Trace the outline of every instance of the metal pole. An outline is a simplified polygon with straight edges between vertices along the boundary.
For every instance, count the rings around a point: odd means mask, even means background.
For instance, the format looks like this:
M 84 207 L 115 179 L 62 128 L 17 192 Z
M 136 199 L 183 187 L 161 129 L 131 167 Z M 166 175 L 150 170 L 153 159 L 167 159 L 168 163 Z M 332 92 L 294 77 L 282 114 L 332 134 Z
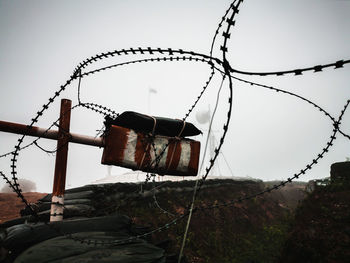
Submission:
M 29 127 L 26 125 L 4 121 L 0 121 L 0 131 L 5 132 L 17 134 L 21 134 L 31 136 L 39 137 L 48 139 L 57 140 L 58 138 L 58 131 L 54 130 L 49 130 L 42 128 L 33 126 Z M 104 147 L 104 143 L 103 138 L 83 135 L 72 133 L 70 133 L 69 142 L 100 147 Z
M 71 101 L 67 99 L 62 99 L 61 102 L 60 117 L 58 134 L 56 158 L 55 167 L 54 182 L 52 196 L 52 200 L 50 218 L 50 222 L 63 220 L 63 214 L 64 196 L 66 176 L 67 163 L 68 151 L 69 138 L 70 136 L 69 131 L 70 127 L 71 105 Z

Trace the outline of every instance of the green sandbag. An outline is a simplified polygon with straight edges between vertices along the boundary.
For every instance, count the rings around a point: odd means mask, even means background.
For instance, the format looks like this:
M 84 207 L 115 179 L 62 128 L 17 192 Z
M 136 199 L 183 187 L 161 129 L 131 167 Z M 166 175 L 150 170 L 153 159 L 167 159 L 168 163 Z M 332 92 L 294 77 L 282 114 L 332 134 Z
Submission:
M 82 204 L 87 205 L 91 205 L 92 203 L 93 202 L 89 199 L 74 199 L 70 200 L 64 200 L 64 204 L 65 206 L 70 205 L 80 205 Z M 51 202 L 39 202 L 35 205 L 37 205 L 37 211 L 40 212 L 48 210 L 52 209 L 51 208 Z
M 13 226 L 6 229 L 6 237 L 3 241 L 2 246 L 10 250 L 16 250 L 21 248 L 25 248 L 29 246 L 48 239 L 59 236 L 63 233 L 67 234 L 90 231 L 128 231 L 131 225 L 131 221 L 129 217 L 122 215 L 113 215 L 115 216 L 110 216 L 79 219 L 73 219 L 50 223 L 49 225 L 43 223 L 31 224 L 22 224 Z
M 165 259 L 164 250 L 147 243 L 143 240 L 139 239 L 135 240 L 131 243 L 119 245 L 113 245 L 109 244 L 103 245 L 89 245 L 85 243 L 78 242 L 65 237 L 56 237 L 37 244 L 29 248 L 17 257 L 14 263 L 34 262 L 38 263 L 45 262 L 57 263 L 86 262 L 97 263 L 101 262 L 132 263 L 164 263 Z M 71 235 L 76 238 L 102 241 L 109 241 L 126 239 L 131 236 L 124 233 L 112 232 L 82 232 Z
M 75 192 L 65 191 L 64 198 L 64 200 L 81 199 L 88 199 L 94 195 L 94 191 L 90 190 L 85 190 L 87 191 L 83 191 Z M 40 199 L 39 200 L 39 201 L 44 202 L 51 202 L 52 196 L 52 194 L 49 194 L 44 197 Z

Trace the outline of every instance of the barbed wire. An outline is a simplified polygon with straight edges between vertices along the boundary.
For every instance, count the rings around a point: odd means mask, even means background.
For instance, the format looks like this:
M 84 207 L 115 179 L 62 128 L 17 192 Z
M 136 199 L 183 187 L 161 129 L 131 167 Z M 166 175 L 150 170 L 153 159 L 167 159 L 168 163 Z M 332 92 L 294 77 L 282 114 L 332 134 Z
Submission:
M 222 34 L 224 41 L 223 45 L 219 48 L 223 51 L 222 58 L 222 66 L 224 70 L 223 78 L 223 82 L 227 75 L 229 82 L 229 107 L 226 124 L 223 126 L 224 131 L 220 139 L 220 142 L 218 146 L 214 151 L 214 157 L 209 160 L 209 165 L 206 169 L 206 173 L 202 178 L 201 180 L 197 180 L 194 187 L 192 201 L 190 206 L 188 218 L 185 230 L 184 232 L 182 244 L 180 249 L 180 253 L 178 259 L 178 263 L 180 263 L 187 238 L 187 235 L 196 198 L 199 192 L 215 162 L 220 152 L 221 146 L 223 145 L 224 141 L 228 128 L 231 117 L 233 95 L 232 78 L 229 72 L 230 67 L 229 63 L 226 58 L 227 46 L 228 39 L 230 38 L 230 31 L 231 27 L 235 24 L 234 18 L 237 13 L 238 15 L 238 8 L 242 1 L 238 0 L 237 5 L 235 0 L 230 6 L 224 17 L 228 15 L 229 11 L 233 10 L 232 11 L 231 17 L 225 21 L 227 25 L 226 31 Z M 213 117 L 210 122 L 210 126 L 208 134 L 208 138 L 210 135 L 210 131 Z M 214 46 L 216 34 L 213 40 L 212 47 Z M 222 87 L 220 87 L 217 99 L 219 98 L 219 94 Z M 216 110 L 218 104 L 218 100 L 217 100 L 215 110 Z M 212 49 L 210 53 L 212 55 Z M 204 160 L 205 155 L 202 159 Z
M 192 213 L 200 210 L 213 209 L 232 205 L 238 202 L 251 199 L 282 187 L 303 175 L 308 171 L 312 169 L 318 162 L 329 150 L 332 146 L 338 132 L 350 140 L 350 136 L 340 130 L 341 121 L 348 107 L 350 100 L 347 101 L 337 120 L 333 117 L 325 110 L 310 100 L 296 94 L 269 86 L 246 80 L 235 77 L 233 74 L 257 75 L 262 76 L 273 75 L 280 76 L 288 74 L 300 75 L 307 71 L 320 72 L 327 68 L 334 67 L 334 69 L 342 68 L 345 65 L 350 63 L 350 60 L 338 60 L 337 62 L 298 69 L 282 71 L 268 72 L 256 72 L 242 71 L 232 67 L 226 57 L 228 50 L 228 42 L 231 37 L 231 30 L 235 24 L 235 17 L 243 0 L 235 0 L 231 4 L 220 21 L 214 35 L 211 45 L 209 55 L 181 49 L 163 48 L 133 48 L 117 50 L 101 53 L 84 60 L 78 64 L 73 73 L 69 78 L 42 107 L 36 114 L 26 129 L 31 129 L 34 125 L 60 95 L 74 80 L 78 80 L 78 106 L 83 107 L 102 115 L 115 118 L 120 114 L 100 104 L 88 102 L 81 102 L 81 82 L 84 77 L 114 68 L 138 63 L 155 62 L 163 62 L 186 61 L 202 62 L 209 65 L 211 69 L 209 77 L 195 101 L 191 106 L 183 119 L 184 122 L 196 106 L 209 86 L 215 74 L 215 70 L 219 70 L 228 81 L 228 87 L 229 91 L 228 100 L 228 109 L 227 116 L 219 142 L 214 151 L 214 156 L 209 159 L 209 165 L 193 190 L 198 194 L 217 158 L 226 137 L 231 117 L 233 98 L 233 79 L 239 81 L 255 86 L 272 90 L 295 97 L 313 106 L 329 118 L 333 123 L 333 132 L 325 146 L 316 157 L 301 170 L 282 182 L 257 193 L 219 204 L 207 204 L 195 207 L 195 197 L 189 206 L 193 209 L 188 209 L 182 214 L 176 214 L 174 219 L 163 225 L 149 232 L 122 240 L 104 241 L 93 241 L 89 239 L 81 239 L 65 233 L 59 232 L 61 234 L 74 240 L 88 244 L 98 245 L 113 244 L 124 244 L 165 230 L 172 226 Z M 4 173 L 0 171 L 0 174 L 26 206 L 30 209 L 32 215 L 37 216 L 37 214 L 26 200 L 19 185 L 16 167 L 17 159 L 20 151 L 34 145 L 38 146 L 37 142 L 39 138 L 24 146 L 21 146 L 26 135 L 22 135 L 19 139 L 12 152 L 1 155 L 0 158 L 12 155 L 11 166 L 12 183 Z M 132 55 L 142 55 L 155 56 L 160 54 L 164 54 L 167 56 L 140 59 L 117 63 L 95 69 L 87 70 L 89 66 L 91 66 L 96 62 L 109 58 Z M 225 22 L 227 27 L 222 31 L 223 43 L 220 47 L 222 54 L 222 59 L 213 56 L 213 51 L 217 38 Z M 167 145 L 157 155 L 153 140 L 151 138 L 155 153 L 155 166 L 157 166 L 166 149 Z M 162 210 L 155 196 L 155 185 L 153 185 L 153 199 L 158 208 Z M 47 131 L 54 127 L 50 126 Z
M 230 17 L 225 20 L 226 24 L 227 24 L 226 31 L 222 33 L 223 41 L 223 45 L 219 47 L 222 52 L 222 61 L 224 65 L 225 63 L 225 71 L 231 69 L 231 67 L 226 57 L 226 53 L 228 52 L 228 46 L 227 48 L 228 41 L 231 37 L 231 32 L 230 34 L 231 29 L 235 26 L 235 17 L 239 12 L 239 7 L 243 0 L 238 0 L 236 5 L 232 4 L 229 9 L 233 12 L 232 13 Z M 226 74 L 229 72 L 225 72 Z
M 235 10 L 237 10 L 234 12 L 238 13 L 239 11 L 239 10 L 235 8 L 235 4 L 237 1 L 238 0 L 234 0 L 226 11 L 224 15 L 221 19 L 215 32 L 214 36 L 212 40 L 210 51 L 210 56 L 214 55 L 213 54 L 213 51 L 216 40 L 217 37 L 223 24 L 224 23 L 226 18 L 230 11 Z
M 301 174 L 304 174 L 308 169 L 312 169 L 307 166 L 307 167 L 298 174 L 295 174 L 295 176 L 286 180 L 279 185 L 276 185 L 261 192 L 251 196 L 247 197 L 242 197 L 233 201 L 227 202 L 229 203 L 224 204 L 206 205 L 198 210 L 204 209 L 215 208 L 217 208 L 223 206 L 228 206 L 233 204 L 237 202 L 240 202 L 244 200 L 247 200 L 271 191 L 283 186 L 288 183 L 291 183 L 294 179 L 298 178 Z M 336 138 L 331 138 L 331 141 L 327 143 L 327 147 L 323 149 L 322 153 L 318 155 L 318 157 L 310 164 L 312 165 L 316 164 L 318 159 L 322 158 L 325 153 L 328 152 L 329 147 L 331 146 L 333 141 Z M 153 234 L 161 229 L 164 229 L 165 225 L 153 231 L 148 233 L 147 233 L 143 236 L 142 237 Z M 321 111 L 327 116 L 334 120 L 334 118 L 324 110 Z M 134 238 L 124 240 L 120 241 L 120 243 L 129 242 L 134 240 Z M 319 106 L 308 100 L 304 98 L 305 100 L 306 101 L 313 105 L 317 105 L 314 107 L 320 108 Z M 344 114 L 347 107 L 345 105 L 342 115 Z M 335 127 L 339 132 L 339 125 L 335 125 Z M 298 95 L 294 94 L 294 96 L 300 98 Z M 291 95 L 293 95 L 288 93 L 290 92 L 286 92 L 286 94 Z M 91 243 L 91 240 L 85 242 Z M 185 216 L 181 216 L 182 219 Z M 273 88 L 271 89 L 277 89 L 275 88 L 271 87 Z M 278 91 L 282 91 L 280 90 L 278 89 Z M 84 240 L 80 240 L 78 241 L 82 241 Z
M 335 118 L 328 112 L 325 110 L 320 106 L 309 99 L 295 93 L 281 89 L 276 88 L 272 86 L 266 85 L 259 83 L 250 81 L 240 78 L 231 75 L 233 79 L 243 82 L 252 86 L 255 86 L 274 91 L 278 93 L 280 92 L 280 93 L 294 97 L 295 97 L 300 100 L 309 104 L 317 109 L 321 112 L 327 117 L 334 123 L 336 122 Z M 349 139 L 350 139 L 350 136 L 338 128 L 338 130 L 340 134 Z
M 302 175 L 304 175 L 307 171 L 312 169 L 314 165 L 318 163 L 318 161 L 324 157 L 324 156 L 329 150 L 333 145 L 334 140 L 336 140 L 336 135 L 339 131 L 339 127 L 341 123 L 343 117 L 350 103 L 349 99 L 344 106 L 337 120 L 334 124 L 332 133 L 329 140 L 326 143 L 326 145 L 317 156 L 302 169 L 291 177 L 290 177 L 283 181 L 278 184 L 273 185 L 272 187 L 268 187 L 264 190 L 258 193 L 253 194 L 249 196 L 244 197 L 240 197 L 236 199 L 220 204 L 211 204 L 196 208 L 199 210 L 206 209 L 211 209 L 220 207 L 225 206 L 229 206 L 241 201 L 252 199 L 258 196 L 266 193 L 270 193 L 272 191 L 285 186 L 286 184 L 291 183 L 294 179 L 298 179 Z
M 37 212 L 33 210 L 31 206 L 23 195 L 19 185 L 17 175 L 16 177 L 17 172 L 16 170 L 17 166 L 15 165 L 18 161 L 17 157 L 18 157 L 20 151 L 29 147 L 33 145 L 37 145 L 37 143 L 51 128 L 55 126 L 59 126 L 57 122 L 61 119 L 59 118 L 55 121 L 45 130 L 43 134 L 24 147 L 20 147 L 24 139 L 28 135 L 22 135 L 18 141 L 17 145 L 15 146 L 15 150 L 9 153 L 3 155 L 3 156 L 12 155 L 11 163 L 11 167 L 12 171 L 11 171 L 13 183 L 9 185 L 29 210 L 32 215 L 38 220 Z M 27 131 L 33 128 L 34 123 L 38 121 L 39 117 L 43 115 L 43 111 L 47 109 L 44 104 L 43 110 L 37 113 L 36 119 L 32 119 L 32 123 L 29 125 L 27 125 Z M 1 175 L 6 182 L 10 182 L 7 176 L 1 171 Z M 50 98 L 48 104 L 52 103 L 54 99 Z M 80 105 L 77 105 L 71 108 L 72 110 Z M 52 153 L 49 150 L 47 153 Z M 46 149 L 41 149 L 43 150 L 46 152 Z M 56 91 L 55 95 L 58 96 Z M 64 112 L 63 115 L 67 113 Z
M 75 72 L 80 70 L 87 65 L 102 58 L 103 57 L 107 57 L 116 55 L 120 55 L 120 53 L 124 53 L 126 55 L 130 53 L 136 54 L 138 52 L 143 54 L 147 52 L 153 55 L 153 52 L 157 52 L 161 53 L 164 52 L 168 52 L 171 56 L 174 53 L 183 53 L 187 54 L 188 52 L 183 50 L 159 49 L 154 49 L 148 48 L 147 50 L 139 48 L 138 50 L 131 49 L 127 50 L 117 51 L 105 53 L 92 57 L 79 65 Z M 231 115 L 232 103 L 232 82 L 230 79 L 230 93 L 229 102 L 230 106 L 228 114 L 227 113 L 228 118 L 225 126 L 224 127 L 224 131 L 223 135 L 220 139 L 219 147 L 215 149 L 215 153 L 214 157 L 210 161 L 210 166 L 206 169 L 206 173 L 203 178 L 203 183 L 210 171 L 219 153 L 221 147 L 224 141 L 225 135 L 226 137 L 227 130 Z M 166 58 L 158 59 L 147 59 L 134 61 L 130 62 L 121 63 L 125 65 L 133 63 L 137 63 L 151 61 L 166 61 Z M 115 64 L 110 66 L 97 69 L 90 72 L 95 73 L 107 69 L 121 65 L 121 64 Z M 185 118 L 186 118 L 195 106 L 201 97 L 207 87 L 205 86 L 194 104 L 191 108 L 188 114 Z M 233 5 L 229 8 L 234 10 L 231 20 L 227 20 L 229 26 L 228 29 L 232 26 L 232 20 L 237 9 Z M 227 64 L 221 63 L 216 58 L 215 60 L 216 62 L 223 65 L 226 72 L 228 72 Z M 200 56 L 206 58 L 208 57 L 204 55 L 192 52 L 189 52 L 192 55 Z M 165 146 L 163 150 L 159 156 L 162 156 L 166 148 Z M 225 39 L 229 38 L 228 34 L 224 35 Z M 159 160 L 161 159 L 156 157 L 155 160 Z M 183 57 L 183 61 L 187 58 Z M 212 72 L 211 78 L 213 75 L 213 70 Z M 200 190 L 201 186 L 200 184 L 199 188 Z M 240 0 L 238 6 L 241 2 Z M 202 59 L 203 63 L 205 61 Z M 226 40 L 225 43 L 226 46 Z
M 207 204 L 203 203 L 199 206 L 193 208 L 192 213 L 204 210 L 220 208 L 233 206 L 234 204 L 249 200 L 265 194 L 283 187 L 287 184 L 300 177 L 300 175 L 305 174 L 307 171 L 312 169 L 313 165 L 317 164 L 319 159 L 323 158 L 324 154 L 328 152 L 333 145 L 333 141 L 337 138 L 335 136 L 338 131 L 335 125 L 329 141 L 327 141 L 326 145 L 318 155 L 317 153 L 317 157 L 314 159 L 299 172 L 294 174 L 293 176 L 282 182 L 278 184 L 272 186 L 265 189 L 260 192 L 251 195 L 245 196 L 241 196 L 233 200 L 221 203 L 217 203 Z M 185 218 L 190 215 L 191 211 L 192 210 L 188 209 L 181 214 L 178 213 L 176 218 L 165 224 L 149 232 L 120 240 L 115 240 L 101 241 L 89 239 L 85 239 L 74 237 L 70 234 L 64 235 L 67 237 L 75 240 L 76 241 L 90 245 L 117 245 L 129 243 L 134 241 L 140 238 L 145 238 L 154 234 L 164 231 L 177 224 L 181 220 Z M 349 99 L 344 106 L 339 117 L 338 116 L 337 125 L 339 126 L 346 111 L 350 103 Z
M 289 74 L 293 74 L 296 76 L 301 75 L 305 72 L 309 71 L 313 71 L 315 73 L 322 72 L 323 70 L 324 69 L 332 67 L 335 69 L 343 68 L 344 65 L 350 63 L 350 60 L 338 60 L 338 61 L 331 63 L 322 65 L 318 65 L 310 67 L 305 67 L 307 68 L 288 70 L 284 71 L 266 72 L 253 72 L 243 71 L 232 68 L 230 68 L 230 72 L 235 73 L 254 76 L 268 76 L 270 75 L 281 76 Z
M 276 88 L 272 86 L 267 85 L 251 81 L 237 77 L 231 74 L 232 79 L 248 84 L 252 85 L 250 86 L 255 86 L 275 91 L 278 93 L 279 92 L 282 94 L 291 95 L 289 96 L 295 97 L 315 107 L 316 108 L 326 116 L 333 122 L 335 122 L 335 118 L 328 112 L 320 106 L 314 102 L 307 98 L 292 92 L 285 90 Z M 346 133 L 339 129 L 339 133 L 343 135 L 345 137 L 349 139 L 350 139 L 350 135 L 346 134 Z M 214 69 L 218 71 L 223 74 L 225 73 L 219 68 L 215 66 L 214 65 Z

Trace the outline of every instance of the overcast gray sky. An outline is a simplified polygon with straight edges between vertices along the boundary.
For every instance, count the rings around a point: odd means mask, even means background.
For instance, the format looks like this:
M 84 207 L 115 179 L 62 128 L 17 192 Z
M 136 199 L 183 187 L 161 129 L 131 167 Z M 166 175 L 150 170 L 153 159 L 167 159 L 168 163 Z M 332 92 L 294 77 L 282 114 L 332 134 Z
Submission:
M 69 77 L 79 62 L 98 53 L 133 47 L 157 47 L 189 50 L 209 54 L 212 38 L 220 20 L 231 1 L 188 0 L 168 1 L 161 0 L 97 1 L 20 1 L 0 0 L 0 119 L 27 124 L 40 108 Z M 241 6 L 228 46 L 228 59 L 234 68 L 251 71 L 266 71 L 285 70 L 330 63 L 342 59 L 350 59 L 350 0 L 245 0 Z M 332 131 L 332 122 L 309 105 L 290 97 L 254 87 L 235 81 L 233 112 L 232 118 L 223 152 L 235 176 L 249 176 L 266 180 L 284 179 L 299 171 L 315 157 L 325 145 Z M 182 118 L 198 95 L 210 72 L 207 65 L 193 62 L 164 63 L 130 65 L 82 79 L 82 101 L 103 104 L 119 112 L 131 110 L 167 117 Z M 337 117 L 350 94 L 349 84 L 350 66 L 337 70 L 327 69 L 320 73 L 306 73 L 302 76 L 264 77 L 242 77 L 300 94 L 315 102 Z M 67 180 L 67 187 L 79 186 L 106 177 L 107 169 L 100 164 L 102 150 L 94 147 L 70 144 Z M 39 191 L 51 191 L 55 158 L 33 147 L 20 153 L 18 165 L 19 177 L 35 181 Z M 350 154 L 350 142 L 340 136 L 326 158 L 300 180 L 307 180 L 328 176 L 331 163 L 345 160 Z M 103 119 L 99 115 L 83 109 L 72 111 L 71 132 L 93 135 L 102 127 Z M 220 96 L 220 105 L 214 124 L 215 135 L 220 137 L 226 114 L 228 89 L 226 84 Z M 216 94 L 220 80 L 217 76 L 196 109 L 213 108 Z M 58 99 L 37 125 L 46 128 L 59 116 Z M 19 136 L 0 133 L 0 153 L 11 151 Z M 77 101 L 77 85 L 75 81 L 61 97 L 72 99 L 74 105 Z M 0 170 L 9 175 L 10 169 L 9 157 L 0 160 Z M 346 113 L 342 127 L 345 132 L 350 133 L 350 114 Z M 231 176 L 224 160 L 219 160 L 221 174 Z M 50 149 L 55 149 L 55 142 L 41 140 L 39 144 Z M 152 94 L 148 103 L 149 88 L 157 89 L 157 94 Z M 113 168 L 113 174 L 124 173 L 123 169 Z M 195 112 L 188 119 L 196 124 Z M 217 45 L 214 55 L 221 55 Z M 198 128 L 206 130 L 205 126 L 198 124 Z M 223 42 L 219 37 L 218 44 Z

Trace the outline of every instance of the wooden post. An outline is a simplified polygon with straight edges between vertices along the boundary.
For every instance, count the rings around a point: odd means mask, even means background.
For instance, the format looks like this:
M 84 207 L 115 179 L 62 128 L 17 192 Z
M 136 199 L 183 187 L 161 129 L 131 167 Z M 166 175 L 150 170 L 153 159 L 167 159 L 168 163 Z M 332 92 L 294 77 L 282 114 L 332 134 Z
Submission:
M 63 220 L 63 214 L 64 196 L 66 176 L 67 163 L 68 151 L 68 145 L 70 138 L 69 130 L 70 130 L 71 103 L 71 101 L 67 99 L 62 99 L 61 102 L 60 116 L 58 136 L 57 143 L 57 147 L 55 167 L 54 182 L 52 196 L 52 200 L 50 218 L 50 222 Z

